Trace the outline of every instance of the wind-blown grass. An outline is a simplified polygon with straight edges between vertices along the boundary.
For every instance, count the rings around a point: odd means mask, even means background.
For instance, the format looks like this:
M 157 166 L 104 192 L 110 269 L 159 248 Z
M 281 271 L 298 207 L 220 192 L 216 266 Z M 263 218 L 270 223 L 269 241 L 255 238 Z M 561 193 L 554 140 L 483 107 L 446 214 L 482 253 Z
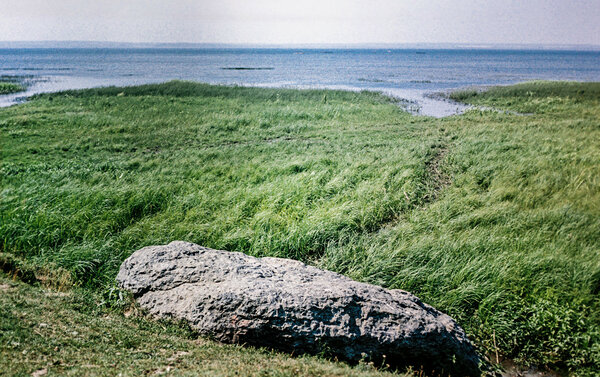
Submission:
M 102 284 L 112 280 L 121 261 L 137 247 L 181 238 L 209 246 L 261 255 L 283 256 L 306 260 L 319 257 L 329 243 L 347 235 L 375 230 L 379 225 L 409 207 L 423 195 L 423 160 L 432 148 L 419 130 L 419 122 L 400 128 L 398 121 L 411 119 L 379 95 L 313 91 L 304 92 L 217 87 L 177 82 L 136 88 L 95 90 L 46 97 L 4 113 L 0 121 L 6 132 L 2 171 L 5 183 L 2 232 L 5 250 L 44 263 L 52 262 L 73 272 L 81 284 Z M 407 200 L 403 192 L 410 192 L 413 199 Z M 432 134 L 430 144 L 437 142 Z
M 410 290 L 452 314 L 479 339 L 479 343 L 494 349 L 494 336 L 501 353 L 525 362 L 547 364 L 578 370 L 586 365 L 596 372 L 600 362 L 600 309 L 598 296 L 600 289 L 600 148 L 600 117 L 599 84 L 532 83 L 482 92 L 471 99 L 473 104 L 533 113 L 530 117 L 475 110 L 462 116 L 441 121 L 438 127 L 445 128 L 449 142 L 445 168 L 452 181 L 435 202 L 422 209 L 405 213 L 395 225 L 374 234 L 358 236 L 353 242 L 329 249 L 323 259 L 325 267 L 334 268 L 360 280 L 366 280 L 386 286 Z
M 215 248 L 299 259 L 371 283 L 412 291 L 427 302 L 456 317 L 482 349 L 523 362 L 568 369 L 580 374 L 600 371 L 600 238 L 600 164 L 600 121 L 599 84 L 561 83 L 532 83 L 461 96 L 462 101 L 534 115 L 524 116 L 477 110 L 442 120 L 407 115 L 388 99 L 377 94 L 311 90 L 307 91 L 213 86 L 181 82 L 127 88 L 107 88 L 42 95 L 25 104 L 0 110 L 2 187 L 0 233 L 5 258 L 34 270 L 67 271 L 68 280 L 94 294 L 111 289 L 120 262 L 139 247 L 180 239 Z

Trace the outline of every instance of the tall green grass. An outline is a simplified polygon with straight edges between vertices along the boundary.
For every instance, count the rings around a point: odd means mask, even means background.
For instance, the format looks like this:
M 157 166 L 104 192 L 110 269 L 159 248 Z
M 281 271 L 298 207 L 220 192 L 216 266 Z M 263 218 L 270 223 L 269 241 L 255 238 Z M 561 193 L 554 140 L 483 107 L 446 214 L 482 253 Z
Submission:
M 0 232 L 2 252 L 24 265 L 67 272 L 71 281 L 94 292 L 110 289 L 121 261 L 138 248 L 182 239 L 215 248 L 299 259 L 371 283 L 412 291 L 427 302 L 456 317 L 483 350 L 522 362 L 590 374 L 600 371 L 600 236 L 600 142 L 600 84 L 560 83 L 531 83 L 460 96 L 463 101 L 533 114 L 525 116 L 478 110 L 441 120 L 404 114 L 391 100 L 377 94 L 311 90 L 307 91 L 227 87 L 181 82 L 126 88 L 107 88 L 42 95 L 27 104 L 0 110 L 2 194 L 0 204 Z
M 220 87 L 178 82 L 127 89 L 113 88 L 45 96 L 33 102 L 3 113 L 0 124 L 6 132 L 2 171 L 5 184 L 1 228 L 4 250 L 45 263 L 50 261 L 73 272 L 77 281 L 94 286 L 111 282 L 121 261 L 137 247 L 181 238 L 216 248 L 242 251 L 258 255 L 284 256 L 306 260 L 319 257 L 328 244 L 345 235 L 371 231 L 414 203 L 424 193 L 422 161 L 431 150 L 418 129 L 420 121 L 409 127 L 399 127 L 399 121 L 410 117 L 378 95 L 340 92 L 263 90 Z M 414 199 L 407 200 L 402 191 L 410 192 Z

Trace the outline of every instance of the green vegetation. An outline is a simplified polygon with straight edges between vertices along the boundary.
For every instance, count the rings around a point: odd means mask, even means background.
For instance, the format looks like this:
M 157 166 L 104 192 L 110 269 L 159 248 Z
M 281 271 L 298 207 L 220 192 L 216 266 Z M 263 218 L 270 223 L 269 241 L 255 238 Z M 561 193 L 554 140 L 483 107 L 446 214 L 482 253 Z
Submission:
M 0 375 L 30 376 L 35 372 L 49 376 L 61 375 L 78 376 L 116 376 L 116 371 L 123 376 L 135 376 L 167 374 L 171 376 L 271 376 L 275 377 L 316 376 L 346 376 L 365 377 L 385 376 L 391 374 L 377 371 L 366 363 L 353 368 L 341 363 L 336 363 L 316 357 L 291 358 L 285 354 L 239 346 L 221 344 L 197 337 L 185 326 L 147 320 L 127 312 L 127 317 L 99 309 L 86 293 L 76 290 L 66 293 L 32 287 L 26 284 L 8 280 L 0 274 Z
M 536 81 L 507 86 L 499 86 L 490 88 L 484 91 L 476 89 L 471 89 L 459 90 L 451 93 L 447 96 L 455 101 L 468 102 L 480 105 L 493 105 L 498 104 L 514 106 L 518 109 L 524 109 L 518 104 L 533 106 L 539 112 L 539 108 L 534 106 L 536 103 L 535 99 L 541 100 L 551 98 L 556 99 L 561 98 L 570 100 L 576 102 L 581 101 L 600 100 L 600 85 L 596 83 L 565 82 L 555 83 L 551 83 L 543 81 Z M 517 103 L 509 100 L 512 99 L 518 99 Z
M 42 95 L 25 104 L 0 110 L 2 195 L 0 199 L 1 266 L 21 278 L 57 288 L 73 287 L 69 297 L 88 297 L 87 303 L 113 297 L 115 275 L 123 259 L 140 247 L 180 239 L 215 248 L 299 259 L 374 284 L 408 290 L 456 318 L 483 352 L 582 375 L 600 372 L 600 235 L 600 83 L 533 83 L 460 94 L 455 97 L 478 105 L 532 114 L 525 116 L 478 110 L 445 119 L 415 117 L 401 111 L 390 99 L 371 93 L 222 87 L 180 82 L 129 88 L 107 88 Z M 151 329 L 164 337 L 177 337 L 157 325 Z M 128 321 L 115 314 L 115 332 Z M 2 318 L 8 329 L 17 328 L 16 322 Z M 234 347 L 222 352 L 246 352 Z M 15 316 L 11 308 L 1 316 Z
M 8 82 L 0 82 L 0 95 L 4 94 L 8 94 L 23 91 L 26 89 L 21 85 L 17 84 Z

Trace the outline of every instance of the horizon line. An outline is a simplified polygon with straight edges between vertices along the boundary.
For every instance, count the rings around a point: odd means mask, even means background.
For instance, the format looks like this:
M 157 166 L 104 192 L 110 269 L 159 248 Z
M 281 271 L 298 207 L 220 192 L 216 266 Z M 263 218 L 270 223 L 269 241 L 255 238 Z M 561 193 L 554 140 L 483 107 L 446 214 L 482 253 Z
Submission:
M 585 49 L 600 50 L 600 44 L 560 44 L 538 43 L 468 43 L 446 42 L 412 42 L 392 43 L 388 42 L 350 43 L 245 43 L 219 42 L 139 42 L 117 41 L 79 40 L 28 40 L 8 41 L 0 40 L 0 48 L 10 45 L 20 45 L 24 48 L 35 48 L 29 46 L 47 44 L 64 45 L 56 48 L 76 48 L 80 45 L 121 45 L 136 48 L 136 46 L 175 47 L 179 46 L 184 47 L 225 48 L 327 48 L 338 49 L 371 48 L 413 48 L 456 49 L 464 48 L 475 49 L 492 49 L 496 48 L 517 49 L 567 49 L 572 48 L 581 50 Z

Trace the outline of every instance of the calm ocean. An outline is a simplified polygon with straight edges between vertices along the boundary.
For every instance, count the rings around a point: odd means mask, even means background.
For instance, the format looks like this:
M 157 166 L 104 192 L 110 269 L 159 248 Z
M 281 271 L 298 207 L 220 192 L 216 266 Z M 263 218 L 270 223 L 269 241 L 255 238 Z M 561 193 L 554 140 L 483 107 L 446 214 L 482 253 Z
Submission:
M 474 86 L 502 85 L 537 79 L 552 80 L 600 81 L 600 52 L 596 51 L 427 50 L 407 49 L 399 50 L 277 49 L 171 49 L 167 48 L 145 49 L 35 49 L 0 49 L 0 74 L 3 80 L 22 79 L 29 83 L 28 92 L 19 94 L 0 96 L 0 106 L 10 105 L 34 93 L 101 86 L 120 85 L 132 85 L 180 79 L 211 83 L 300 88 L 335 88 L 353 90 L 376 90 L 416 102 L 421 108 L 421 114 L 440 116 L 451 114 L 457 110 L 458 105 L 429 98 L 428 94 L 451 89 Z

